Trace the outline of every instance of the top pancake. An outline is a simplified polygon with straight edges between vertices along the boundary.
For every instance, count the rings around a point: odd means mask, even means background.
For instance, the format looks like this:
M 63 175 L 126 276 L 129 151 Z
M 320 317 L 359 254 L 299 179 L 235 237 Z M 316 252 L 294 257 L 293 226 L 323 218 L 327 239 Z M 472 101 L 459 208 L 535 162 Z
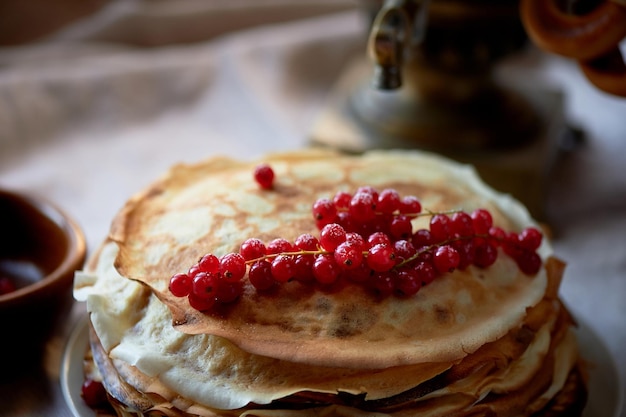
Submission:
M 254 236 L 266 242 L 278 236 L 292 241 L 303 232 L 318 235 L 311 212 L 312 202 L 321 197 L 332 197 L 339 190 L 353 192 L 360 186 L 369 185 L 379 189 L 394 188 L 404 195 L 415 195 L 429 211 L 461 209 L 469 212 L 480 207 L 490 210 L 496 224 L 508 230 L 517 231 L 533 223 L 525 209 L 511 198 L 496 193 L 481 182 L 472 169 L 431 155 L 415 152 L 373 152 L 360 156 L 346 156 L 324 151 L 309 151 L 274 155 L 263 159 L 273 167 L 277 177 L 274 190 L 261 190 L 252 178 L 252 171 L 259 161 L 243 162 L 220 158 L 193 165 L 177 165 L 164 177 L 130 200 L 114 221 L 110 238 L 120 246 L 115 265 L 121 275 L 146 284 L 171 311 L 174 325 L 180 331 L 192 334 L 212 334 L 226 338 L 247 352 L 288 361 L 324 366 L 376 369 L 401 365 L 458 360 L 486 343 L 497 339 L 522 322 L 528 308 L 541 301 L 546 289 L 546 276 L 543 268 L 535 277 L 522 274 L 511 259 L 501 253 L 495 265 L 486 269 L 470 268 L 440 277 L 413 297 L 379 299 L 357 286 L 350 285 L 324 292 L 293 282 L 270 295 L 260 295 L 246 282 L 245 294 L 234 305 L 207 315 L 190 307 L 186 299 L 172 296 L 167 289 L 171 275 L 185 271 L 205 253 L 223 254 L 237 251 L 244 240 Z M 547 255 L 548 247 L 543 247 L 542 255 Z

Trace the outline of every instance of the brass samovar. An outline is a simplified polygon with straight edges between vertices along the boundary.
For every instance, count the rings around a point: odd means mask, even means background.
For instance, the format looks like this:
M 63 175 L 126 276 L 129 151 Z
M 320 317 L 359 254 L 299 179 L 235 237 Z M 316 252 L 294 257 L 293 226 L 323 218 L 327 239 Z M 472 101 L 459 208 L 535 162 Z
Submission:
M 559 142 L 566 125 L 563 114 L 563 97 L 560 91 L 548 90 L 520 80 L 506 81 L 497 76 L 495 70 L 501 60 L 522 50 L 530 38 L 544 49 L 578 60 L 591 81 L 598 86 L 611 86 L 613 94 L 619 94 L 622 87 L 626 88 L 626 69 L 622 81 L 619 65 L 613 65 L 610 73 L 606 71 L 608 60 L 622 62 L 614 56 L 619 53 L 618 41 L 626 35 L 626 9 L 613 0 L 565 11 L 557 0 L 388 0 L 366 2 L 371 19 L 371 28 L 367 36 L 367 53 L 351 65 L 338 82 L 312 134 L 313 142 L 353 153 L 378 148 L 417 148 L 432 151 L 476 166 L 482 177 L 494 187 L 509 192 L 524 202 L 537 217 L 542 217 L 547 179 L 559 149 Z M 585 55 L 573 48 L 562 48 L 572 43 L 594 51 Z M 593 36 L 571 40 L 578 32 L 575 27 L 587 34 L 594 27 Z M 599 22 L 606 21 L 606 15 L 611 18 L 609 27 L 598 28 Z M 596 46 L 593 41 L 600 36 L 603 46 Z M 612 27 L 621 19 L 620 30 Z

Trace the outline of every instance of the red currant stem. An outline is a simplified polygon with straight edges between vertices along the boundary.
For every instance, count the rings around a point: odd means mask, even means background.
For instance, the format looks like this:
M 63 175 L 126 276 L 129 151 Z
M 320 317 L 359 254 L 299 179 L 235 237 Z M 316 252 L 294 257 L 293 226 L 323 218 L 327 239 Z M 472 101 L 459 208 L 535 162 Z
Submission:
M 490 236 L 486 234 L 473 234 L 475 235 L 457 237 L 433 244 L 422 248 L 412 256 L 406 259 L 394 267 L 397 268 L 403 266 L 417 259 L 420 255 L 433 249 L 459 240 L 466 240 L 478 237 L 489 238 Z M 317 255 L 328 254 L 332 254 L 333 252 L 320 249 L 316 250 L 306 250 L 292 251 L 269 254 L 256 258 L 248 260 L 245 262 L 248 266 L 258 261 L 262 261 L 275 258 L 279 256 Z M 447 214 L 456 212 L 459 210 L 449 210 L 445 212 L 436 212 L 438 213 Z M 362 253 L 366 258 L 368 255 L 368 251 L 363 251 Z M 420 215 L 429 215 L 423 213 Z
M 447 245 L 454 242 L 462 240 L 467 240 L 472 239 L 477 237 L 482 238 L 489 238 L 490 236 L 486 234 L 473 234 L 475 235 L 464 236 L 460 236 L 442 241 L 437 243 L 420 248 L 415 254 L 408 258 L 397 264 L 394 268 L 399 268 L 403 266 L 412 262 L 417 259 L 423 254 L 441 246 Z
M 416 214 L 412 214 L 415 216 L 434 216 L 440 214 L 448 215 L 451 214 L 459 213 L 463 211 L 462 209 L 453 209 L 442 211 L 432 211 L 428 209 L 424 209 L 423 212 Z
M 404 215 L 410 217 L 419 217 L 434 216 L 438 214 L 444 214 L 446 215 L 458 213 L 464 211 L 461 209 L 453 209 L 441 211 L 434 211 L 427 209 L 423 209 L 423 211 L 418 213 L 402 213 L 396 210 L 395 212 L 391 213 L 391 215 L 396 216 Z M 346 212 L 350 210 L 346 208 L 340 208 L 336 211 Z M 386 213 L 379 212 L 377 211 L 373 213 L 376 215 L 383 215 Z
M 424 253 L 441 246 L 449 244 L 456 241 L 472 239 L 476 237 L 489 238 L 490 236 L 486 234 L 476 234 L 468 236 L 461 236 L 450 239 L 427 246 L 423 247 L 413 255 L 395 266 L 396 269 L 407 264 L 415 260 Z M 248 266 L 258 261 L 262 261 L 275 258 L 279 256 L 317 255 L 328 254 L 332 254 L 333 252 L 324 250 L 320 248 L 319 250 L 303 250 L 287 252 L 282 252 L 269 254 L 256 258 L 248 260 L 245 262 Z M 363 251 L 362 253 L 364 257 L 368 257 L 368 251 Z M 447 212 L 457 212 L 451 210 Z
M 317 250 L 302 250 L 290 252 L 282 252 L 270 254 L 265 255 L 257 258 L 251 259 L 246 261 L 246 264 L 250 265 L 256 262 L 275 258 L 282 255 L 288 256 L 309 255 L 327 254 L 331 254 L 333 252 L 326 251 L 322 249 Z
M 465 236 L 459 236 L 420 248 L 415 254 L 394 266 L 395 270 L 414 261 L 420 257 L 423 254 L 441 246 L 447 245 L 454 242 L 462 240 L 467 240 L 475 238 L 495 239 L 502 243 L 504 239 L 498 239 L 488 234 L 476 234 Z M 258 261 L 262 261 L 275 258 L 282 255 L 287 256 L 332 254 L 333 252 L 324 250 L 320 248 L 317 250 L 305 250 L 282 252 L 265 255 L 257 258 L 252 259 L 245 261 L 246 265 L 251 265 Z M 434 212 L 428 211 L 424 213 L 417 214 L 417 216 L 423 216 L 439 214 L 451 214 L 462 211 L 458 209 L 449 210 L 440 212 Z M 364 257 L 368 257 L 368 251 L 363 251 L 362 253 Z

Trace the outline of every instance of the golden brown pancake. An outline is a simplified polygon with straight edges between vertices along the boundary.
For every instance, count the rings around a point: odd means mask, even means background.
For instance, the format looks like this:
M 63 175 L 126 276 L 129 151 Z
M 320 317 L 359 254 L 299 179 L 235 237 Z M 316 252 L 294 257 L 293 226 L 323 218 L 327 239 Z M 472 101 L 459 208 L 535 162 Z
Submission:
M 342 190 L 352 192 L 365 184 L 379 189 L 394 188 L 404 195 L 415 195 L 429 211 L 489 209 L 496 225 L 514 232 L 536 224 L 518 202 L 483 185 L 472 169 L 423 152 L 373 152 L 360 156 L 347 156 L 325 151 L 305 151 L 264 157 L 277 174 L 273 190 L 260 189 L 251 176 L 258 161 L 243 162 L 219 157 L 194 165 L 180 165 L 130 200 L 114 220 L 110 235 L 86 271 L 76 275 L 75 296 L 87 302 L 93 329 L 92 348 L 107 388 L 116 401 L 140 412 L 168 409 L 174 415 L 322 416 L 327 415 L 459 416 L 482 415 L 517 416 L 544 412 L 571 380 L 579 380 L 576 368 L 579 362 L 571 319 L 557 297 L 564 264 L 554 258 L 546 241 L 539 250 L 545 264 L 535 276 L 522 273 L 512 259 L 501 253 L 493 267 L 483 269 L 472 266 L 443 276 L 421 289 L 414 297 L 377 297 L 361 286 L 346 284 L 325 291 L 293 281 L 270 294 L 259 293 L 246 280 L 243 294 L 236 302 L 207 313 L 191 309 L 185 297 L 175 297 L 167 290 L 170 276 L 185 271 L 205 253 L 223 254 L 236 251 L 245 239 L 253 236 L 266 241 L 280 237 L 293 241 L 301 233 L 318 234 L 310 209 L 314 201 Z M 420 218 L 414 225 L 422 228 L 427 218 Z
M 487 192 L 477 193 L 479 183 L 466 180 L 472 173 L 466 169 L 440 169 L 439 160 L 410 154 L 374 153 L 358 158 L 319 153 L 287 154 L 267 161 L 274 166 L 278 180 L 274 191 L 261 190 L 250 178 L 255 165 L 226 160 L 218 160 L 194 166 L 175 167 L 170 175 L 130 202 L 115 222 L 111 237 L 121 248 L 115 264 L 122 275 L 149 285 L 172 312 L 174 323 L 180 331 L 195 334 L 209 333 L 225 337 L 250 352 L 290 361 L 349 367 L 384 367 L 415 363 L 455 360 L 477 349 L 487 340 L 499 337 L 522 318 L 526 307 L 538 303 L 545 291 L 545 273 L 530 277 L 521 273 L 513 261 L 505 258 L 487 273 L 471 269 L 455 273 L 453 279 L 436 281 L 413 298 L 378 300 L 360 289 L 348 288 L 332 294 L 325 294 L 301 285 L 289 285 L 273 298 L 249 292 L 235 307 L 217 315 L 208 315 L 190 308 L 184 299 L 173 297 L 167 289 L 167 278 L 177 272 L 183 272 L 204 253 L 210 251 L 218 255 L 237 250 L 246 237 L 259 237 L 267 241 L 279 237 L 293 240 L 302 232 L 316 233 L 310 208 L 316 197 L 332 197 L 338 188 L 352 191 L 363 184 L 380 188 L 393 187 L 403 194 L 419 196 L 425 206 L 434 211 L 455 208 L 469 211 L 486 205 L 504 227 L 513 227 L 502 208 L 494 204 Z

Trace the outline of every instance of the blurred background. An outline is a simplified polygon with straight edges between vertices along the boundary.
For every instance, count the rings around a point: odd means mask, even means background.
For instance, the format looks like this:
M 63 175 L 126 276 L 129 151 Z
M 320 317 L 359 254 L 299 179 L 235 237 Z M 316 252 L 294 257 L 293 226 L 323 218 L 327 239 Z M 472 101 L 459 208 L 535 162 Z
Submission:
M 550 230 L 557 255 L 569 263 L 561 291 L 567 304 L 596 331 L 610 353 L 605 359 L 621 378 L 626 379 L 626 336 L 624 296 L 626 291 L 626 178 L 623 174 L 626 149 L 626 98 L 600 89 L 596 84 L 625 87 L 616 51 L 625 52 L 626 8 L 620 1 L 442 0 L 419 1 L 333 0 L 0 0 L 0 186 L 45 196 L 70 213 L 84 229 L 89 251 L 93 252 L 106 235 L 112 218 L 129 197 L 176 163 L 197 161 L 219 154 L 245 159 L 310 146 L 328 146 L 355 153 L 374 148 L 414 148 L 440 153 L 475 165 L 490 184 L 521 199 Z M 85 310 L 73 304 L 34 363 L 37 372 L 0 383 L 5 415 L 71 416 L 59 386 L 61 358 L 70 332 Z M 587 39 L 568 39 L 571 29 L 600 16 L 609 16 L 610 27 L 601 31 L 599 37 L 606 40 L 597 57 L 578 54 L 596 47 Z M 563 30 L 564 36 L 545 39 L 543 23 Z M 606 383 L 623 395 L 611 373 Z

